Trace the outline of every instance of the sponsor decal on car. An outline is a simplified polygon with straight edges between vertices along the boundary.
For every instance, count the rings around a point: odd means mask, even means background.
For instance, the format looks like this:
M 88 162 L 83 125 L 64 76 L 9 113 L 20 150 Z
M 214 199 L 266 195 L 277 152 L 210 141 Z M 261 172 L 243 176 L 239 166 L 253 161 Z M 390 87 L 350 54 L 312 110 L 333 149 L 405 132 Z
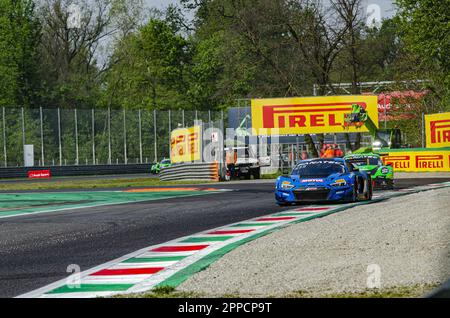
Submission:
M 301 180 L 301 183 L 319 183 L 324 182 L 324 179 L 305 179 Z

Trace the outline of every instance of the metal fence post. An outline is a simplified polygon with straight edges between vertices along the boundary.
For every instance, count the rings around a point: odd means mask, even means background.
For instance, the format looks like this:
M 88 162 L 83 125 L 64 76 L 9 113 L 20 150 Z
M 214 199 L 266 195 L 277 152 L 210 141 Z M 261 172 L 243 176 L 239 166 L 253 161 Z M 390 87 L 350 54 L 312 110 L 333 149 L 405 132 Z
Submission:
M 183 108 L 182 111 L 182 123 L 183 129 L 186 125 L 185 124 L 185 112 Z
M 127 152 L 127 139 L 126 122 L 126 110 L 127 109 L 123 108 L 123 120 L 124 138 L 124 161 L 126 165 L 128 163 Z
M 40 130 L 41 148 L 41 165 L 44 166 L 45 166 L 45 162 L 44 145 L 43 127 L 43 111 L 41 106 L 40 109 Z
M 79 165 L 79 154 L 78 137 L 78 125 L 77 114 L 77 110 L 75 107 L 74 111 L 74 115 L 75 129 L 75 143 L 76 157 L 75 161 L 76 160 L 75 164 L 78 165 Z
M 92 117 L 92 151 L 93 165 L 96 165 L 95 145 L 95 110 L 93 109 L 91 109 Z
M 168 114 L 169 124 L 168 122 L 169 128 L 169 153 L 170 155 L 171 147 L 171 129 L 172 131 L 171 126 L 171 110 L 168 110 Z
M 25 116 L 23 106 L 22 109 L 22 146 L 25 147 Z M 24 151 L 23 147 L 22 150 Z
M 199 111 L 195 110 L 195 119 L 197 122 L 198 118 L 198 112 Z
M 3 143 L 4 161 L 4 166 L 7 167 L 7 151 L 6 138 L 6 134 L 5 111 L 5 107 L 2 107 L 3 119 Z
M 139 138 L 140 156 L 140 162 L 142 165 L 143 161 L 143 154 L 142 137 L 142 130 L 141 113 L 141 109 L 138 110 L 139 128 Z
M 421 134 L 422 148 L 425 148 L 425 115 L 426 114 L 422 113 L 422 117 Z
M 60 108 L 57 109 L 57 113 L 58 131 L 58 135 L 59 153 L 59 165 L 62 166 L 62 151 L 61 134 L 61 125 L 60 112 Z
M 153 112 L 154 122 L 154 149 L 155 161 L 156 163 L 158 159 L 157 150 L 157 137 L 156 120 L 156 110 L 155 108 Z
M 111 140 L 111 111 L 109 106 L 108 108 L 108 121 L 107 119 L 108 127 L 108 164 L 112 165 L 112 157 Z

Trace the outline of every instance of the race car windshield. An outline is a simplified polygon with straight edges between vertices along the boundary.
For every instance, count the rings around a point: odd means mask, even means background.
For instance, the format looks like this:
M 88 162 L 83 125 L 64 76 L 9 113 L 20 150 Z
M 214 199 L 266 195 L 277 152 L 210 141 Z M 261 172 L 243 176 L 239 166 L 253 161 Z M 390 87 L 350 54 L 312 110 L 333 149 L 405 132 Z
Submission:
M 379 159 L 377 158 L 368 157 L 366 158 L 355 158 L 347 160 L 349 162 L 357 166 L 376 165 L 380 165 L 381 163 Z
M 340 163 L 332 162 L 328 162 L 315 162 L 301 163 L 295 167 L 292 174 L 300 176 L 300 178 L 307 177 L 326 177 L 332 174 L 339 173 L 345 173 L 345 168 Z

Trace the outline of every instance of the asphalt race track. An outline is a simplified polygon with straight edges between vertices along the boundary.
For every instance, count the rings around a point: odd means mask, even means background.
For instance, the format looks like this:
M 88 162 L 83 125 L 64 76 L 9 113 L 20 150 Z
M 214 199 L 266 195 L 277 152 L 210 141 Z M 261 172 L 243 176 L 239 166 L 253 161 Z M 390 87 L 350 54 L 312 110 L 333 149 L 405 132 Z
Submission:
M 123 205 L 90 207 L 82 209 L 31 215 L 26 215 L 0 219 L 0 297 L 14 297 L 38 288 L 68 276 L 67 267 L 72 264 L 79 265 L 82 271 L 150 245 L 158 244 L 184 236 L 232 223 L 289 209 L 276 207 L 273 195 L 274 181 L 249 183 L 233 183 L 211 186 L 217 188 L 230 189 L 234 191 L 196 196 L 131 203 Z M 397 188 L 405 188 L 450 180 L 445 178 L 430 178 L 428 179 L 399 179 L 396 184 Z

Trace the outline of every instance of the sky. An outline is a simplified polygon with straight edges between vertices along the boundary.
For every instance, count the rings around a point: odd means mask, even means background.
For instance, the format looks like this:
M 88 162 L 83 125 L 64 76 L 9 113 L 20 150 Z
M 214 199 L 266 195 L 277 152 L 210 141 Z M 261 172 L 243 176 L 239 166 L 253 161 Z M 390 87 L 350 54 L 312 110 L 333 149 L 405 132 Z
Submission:
M 380 19 L 392 17 L 395 12 L 394 6 L 393 4 L 393 0 L 361 0 L 364 7 L 364 11 L 370 11 L 373 16 L 377 16 L 379 11 L 379 15 Z M 147 7 L 156 7 L 162 9 L 169 4 L 174 4 L 178 3 L 178 0 L 145 0 Z M 324 0 L 325 3 L 328 0 Z

